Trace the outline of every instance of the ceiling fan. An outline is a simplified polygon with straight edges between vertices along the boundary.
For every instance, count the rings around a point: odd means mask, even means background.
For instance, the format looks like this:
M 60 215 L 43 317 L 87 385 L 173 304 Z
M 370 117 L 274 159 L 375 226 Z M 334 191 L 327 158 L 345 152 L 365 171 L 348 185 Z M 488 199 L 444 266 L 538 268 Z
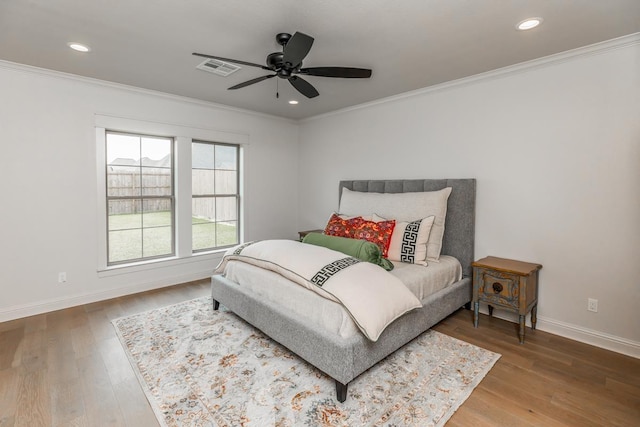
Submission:
M 276 40 L 283 48 L 282 52 L 275 52 L 268 55 L 266 59 L 266 65 L 198 53 L 192 55 L 260 68 L 276 73 L 255 78 L 228 88 L 230 90 L 238 89 L 275 77 L 287 79 L 293 87 L 306 97 L 313 98 L 320 94 L 309 82 L 298 76 L 301 75 L 327 77 L 352 78 L 370 78 L 372 70 L 368 69 L 347 67 L 318 67 L 302 68 L 302 62 L 309 52 L 315 39 L 303 33 L 297 32 L 293 35 L 286 33 L 280 33 L 276 35 Z

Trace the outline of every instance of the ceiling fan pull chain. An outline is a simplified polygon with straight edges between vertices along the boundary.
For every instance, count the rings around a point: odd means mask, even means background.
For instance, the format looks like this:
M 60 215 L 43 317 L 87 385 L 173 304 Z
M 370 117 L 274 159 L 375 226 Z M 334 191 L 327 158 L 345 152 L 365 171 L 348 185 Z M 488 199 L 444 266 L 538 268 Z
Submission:
M 278 83 L 278 79 L 276 79 L 276 98 L 279 99 L 279 94 Z

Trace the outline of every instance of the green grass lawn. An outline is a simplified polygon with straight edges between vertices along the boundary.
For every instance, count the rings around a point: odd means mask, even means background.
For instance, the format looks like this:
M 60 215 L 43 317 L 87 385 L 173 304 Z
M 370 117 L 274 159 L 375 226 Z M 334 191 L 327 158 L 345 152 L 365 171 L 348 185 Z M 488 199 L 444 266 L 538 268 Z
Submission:
M 143 214 L 128 214 L 110 215 L 108 219 L 109 225 L 109 262 L 116 262 L 172 254 L 171 239 L 171 228 L 172 220 L 170 212 L 151 212 Z M 202 218 L 192 217 L 192 247 L 194 251 L 237 244 L 237 225 L 233 223 L 217 223 Z

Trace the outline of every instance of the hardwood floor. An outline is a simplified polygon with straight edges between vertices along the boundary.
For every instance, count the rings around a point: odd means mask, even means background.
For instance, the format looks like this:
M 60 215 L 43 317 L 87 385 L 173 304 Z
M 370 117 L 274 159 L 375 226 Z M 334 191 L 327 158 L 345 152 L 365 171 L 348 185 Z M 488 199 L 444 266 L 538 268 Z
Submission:
M 473 328 L 471 311 L 460 310 L 435 326 L 435 330 L 501 354 L 501 358 L 470 396 L 449 421 L 448 426 L 607 426 L 640 426 L 640 360 L 540 331 L 527 328 L 525 343 L 520 346 L 517 335 L 517 324 L 482 315 L 478 329 Z
M 210 294 L 208 280 L 185 284 L 17 320 L 0 323 L 0 426 L 159 426 L 110 323 L 112 319 Z M 460 310 L 433 328 L 438 331 L 499 353 L 503 356 L 450 420 L 447 426 L 640 426 L 640 360 L 604 350 L 539 331 L 527 330 L 525 345 L 518 344 L 516 324 L 482 315 L 479 329 L 473 329 L 471 311 Z

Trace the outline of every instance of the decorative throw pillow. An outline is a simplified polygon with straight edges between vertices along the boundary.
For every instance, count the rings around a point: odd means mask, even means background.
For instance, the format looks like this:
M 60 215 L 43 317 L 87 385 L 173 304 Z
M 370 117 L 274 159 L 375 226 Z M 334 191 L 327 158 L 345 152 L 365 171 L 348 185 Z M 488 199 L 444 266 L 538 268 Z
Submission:
M 321 246 L 344 253 L 345 254 L 359 259 L 368 262 L 378 265 L 388 271 L 393 270 L 394 266 L 389 260 L 383 257 L 379 246 L 374 243 L 364 240 L 333 236 L 329 236 L 324 234 L 311 232 L 306 235 L 302 241 L 304 243 Z
M 397 221 L 392 235 L 388 253 L 389 260 L 422 265 L 427 265 L 426 259 L 427 255 L 427 243 L 436 216 L 430 216 L 419 220 L 408 222 L 403 222 Z M 384 221 L 385 219 L 374 214 L 373 221 Z
M 393 232 L 396 222 L 395 220 L 386 220 L 377 222 L 373 221 L 362 220 L 362 222 L 356 230 L 354 238 L 368 241 L 376 244 L 382 252 L 383 257 L 387 258 Z
M 361 218 L 367 221 L 373 221 L 373 214 L 367 215 L 346 215 L 338 213 L 334 213 L 341 219 L 346 220 L 357 218 Z
M 385 218 L 393 218 L 397 220 L 410 222 L 433 215 L 435 219 L 427 243 L 427 261 L 437 262 L 440 255 L 444 233 L 448 199 L 452 190 L 451 186 L 440 190 L 427 192 L 389 193 L 374 193 L 351 191 L 346 188 L 342 188 L 342 196 L 340 202 L 340 212 L 347 215 L 355 215 L 374 212 Z
M 389 246 L 391 242 L 391 238 L 396 221 L 394 220 L 385 220 L 378 222 L 366 220 L 361 217 L 346 218 L 341 218 L 338 214 L 334 213 L 331 217 L 324 231 L 326 235 L 351 238 L 365 240 L 376 244 L 382 252 L 383 257 L 387 257 Z
M 351 238 L 355 238 L 355 232 L 357 227 L 360 226 L 363 221 L 362 217 L 342 217 L 334 212 L 328 222 L 323 233 L 326 235 Z

